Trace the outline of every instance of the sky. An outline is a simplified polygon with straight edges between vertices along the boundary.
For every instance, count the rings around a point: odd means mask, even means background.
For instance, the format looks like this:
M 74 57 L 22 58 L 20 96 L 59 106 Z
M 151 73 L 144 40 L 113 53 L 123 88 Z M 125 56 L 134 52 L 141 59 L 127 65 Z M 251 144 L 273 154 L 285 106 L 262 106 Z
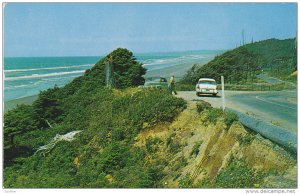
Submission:
M 136 53 L 184 51 L 189 50 L 224 50 L 235 48 L 242 40 L 242 30 L 244 30 L 246 42 L 262 40 L 272 38 L 283 39 L 296 37 L 297 27 L 297 3 L 184 3 L 9 3 L 4 6 L 4 57 L 60 56 L 102 56 L 119 47 L 126 48 Z

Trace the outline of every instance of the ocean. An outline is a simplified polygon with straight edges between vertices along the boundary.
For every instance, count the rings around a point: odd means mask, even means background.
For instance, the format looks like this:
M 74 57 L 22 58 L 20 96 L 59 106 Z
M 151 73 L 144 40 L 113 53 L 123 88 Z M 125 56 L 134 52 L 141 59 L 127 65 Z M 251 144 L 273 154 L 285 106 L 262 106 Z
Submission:
M 86 69 L 90 69 L 95 63 L 104 56 L 93 56 L 89 57 L 4 57 L 4 101 L 7 101 L 24 97 L 35 95 L 39 93 L 39 91 L 48 89 L 56 85 L 59 87 L 63 86 L 75 78 L 83 74 Z M 204 61 L 206 62 L 210 60 L 216 55 L 221 53 L 224 51 L 184 51 L 186 52 L 154 53 L 139 54 L 135 55 L 138 61 L 142 62 L 144 67 L 147 69 L 147 72 L 183 65 L 197 64 Z

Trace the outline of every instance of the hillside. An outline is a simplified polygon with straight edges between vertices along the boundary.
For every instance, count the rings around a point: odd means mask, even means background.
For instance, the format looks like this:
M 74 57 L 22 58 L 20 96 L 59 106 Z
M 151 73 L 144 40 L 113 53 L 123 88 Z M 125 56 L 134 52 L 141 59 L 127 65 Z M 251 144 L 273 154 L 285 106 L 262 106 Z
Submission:
M 278 40 L 276 39 L 270 39 L 261 41 L 248 44 L 226 52 L 221 55 L 216 57 L 211 61 L 200 67 L 196 65 L 190 69 L 182 80 L 182 83 L 190 83 L 195 84 L 200 77 L 210 77 L 216 79 L 219 83 L 221 74 L 226 78 L 226 82 L 230 84 L 240 84 L 251 83 L 259 81 L 256 76 L 257 75 L 263 72 L 275 77 L 285 80 L 296 81 L 296 76 L 291 76 L 297 69 L 297 62 L 295 44 L 295 39 Z
M 37 100 L 31 105 L 22 105 L 4 114 L 4 188 L 150 188 L 173 187 L 216 187 L 220 188 L 277 187 L 296 187 L 296 180 L 295 176 L 296 160 L 294 155 L 256 134 L 250 133 L 241 126 L 234 114 L 207 107 L 195 102 L 188 103 L 181 98 L 177 98 L 162 90 L 137 88 L 135 86 L 141 83 L 133 82 L 135 78 L 130 72 L 139 77 L 144 73 L 141 65 L 136 62 L 131 52 L 125 49 L 117 49 L 110 54 L 119 64 L 119 76 L 116 82 L 121 89 L 107 89 L 104 85 L 104 59 L 102 59 L 83 75 L 61 89 L 57 87 L 41 92 Z

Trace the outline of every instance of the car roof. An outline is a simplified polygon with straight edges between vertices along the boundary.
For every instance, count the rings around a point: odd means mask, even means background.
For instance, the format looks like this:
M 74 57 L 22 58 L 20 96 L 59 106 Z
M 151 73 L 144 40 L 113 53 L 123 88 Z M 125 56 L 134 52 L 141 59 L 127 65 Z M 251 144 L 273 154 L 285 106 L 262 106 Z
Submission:
M 156 79 L 162 79 L 160 78 L 167 79 L 164 77 L 150 77 L 145 79 L 147 80 L 145 81 L 150 81 Z
M 215 80 L 210 78 L 200 78 L 199 81 L 211 81 L 215 82 Z

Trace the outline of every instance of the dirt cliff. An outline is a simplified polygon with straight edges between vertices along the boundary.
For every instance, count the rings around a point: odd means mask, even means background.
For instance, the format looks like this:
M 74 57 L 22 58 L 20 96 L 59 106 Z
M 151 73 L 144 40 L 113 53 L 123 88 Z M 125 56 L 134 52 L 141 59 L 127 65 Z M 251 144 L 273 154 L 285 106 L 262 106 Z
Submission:
M 246 129 L 237 121 L 227 126 L 222 118 L 217 119 L 216 123 L 208 123 L 206 112 L 198 113 L 196 109 L 196 102 L 192 101 L 188 103 L 188 108 L 179 115 L 174 122 L 170 123 L 161 124 L 151 128 L 147 123 L 144 123 L 144 129 L 136 139 L 135 146 L 145 146 L 150 149 L 147 156 L 149 162 L 165 161 L 167 164 L 164 170 L 165 176 L 162 184 L 166 187 L 244 187 L 271 188 L 282 187 L 291 188 L 297 187 L 297 166 L 296 156 L 261 136 Z

